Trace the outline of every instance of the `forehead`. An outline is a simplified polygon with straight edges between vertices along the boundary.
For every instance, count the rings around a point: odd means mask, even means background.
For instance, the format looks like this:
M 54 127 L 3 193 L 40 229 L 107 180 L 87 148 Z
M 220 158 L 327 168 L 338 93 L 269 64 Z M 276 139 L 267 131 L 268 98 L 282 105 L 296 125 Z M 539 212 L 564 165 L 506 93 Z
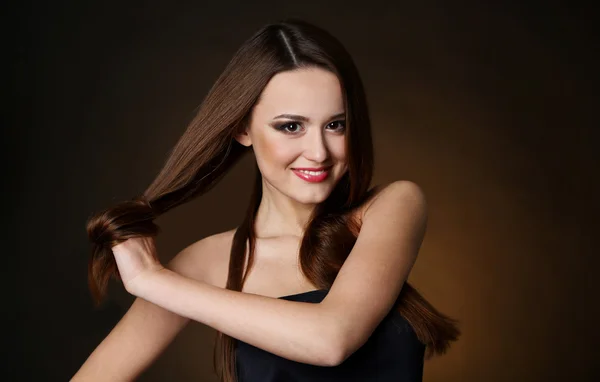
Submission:
M 271 118 L 278 114 L 285 113 L 290 113 L 319 118 L 327 118 L 334 114 L 344 111 L 344 102 L 340 83 L 336 75 L 326 70 L 318 68 L 304 68 L 296 70 L 281 72 L 272 77 L 265 87 L 255 108 L 255 113 L 267 118 Z

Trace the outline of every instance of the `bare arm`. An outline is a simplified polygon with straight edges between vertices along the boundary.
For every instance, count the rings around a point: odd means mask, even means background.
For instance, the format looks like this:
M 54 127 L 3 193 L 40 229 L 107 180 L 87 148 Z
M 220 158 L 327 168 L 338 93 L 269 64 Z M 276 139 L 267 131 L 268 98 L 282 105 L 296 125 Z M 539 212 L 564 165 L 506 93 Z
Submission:
M 154 362 L 185 326 L 189 322 L 189 318 L 183 317 L 141 298 L 137 298 L 123 317 L 104 340 L 100 343 L 70 381 L 85 381 L 89 382 L 102 381 L 133 381 Z M 183 250 L 168 263 L 167 268 L 177 273 L 196 280 L 204 280 L 202 260 L 198 257 L 207 252 L 202 250 L 209 238 L 205 238 L 191 245 Z
M 395 182 L 383 190 L 365 213 L 363 224 L 356 243 L 341 269 L 327 296 L 320 304 L 291 301 L 224 289 L 182 276 L 167 269 L 163 269 L 145 273 L 127 286 L 129 292 L 183 316 L 198 321 L 230 336 L 277 355 L 294 361 L 322 366 L 337 365 L 364 344 L 379 323 L 392 307 L 413 265 L 424 234 L 426 218 L 426 204 L 421 189 L 412 182 Z
M 184 277 L 167 269 L 162 269 L 146 276 L 135 284 L 130 285 L 128 291 L 133 294 L 149 300 L 167 309 L 200 322 L 226 334 L 277 355 L 294 361 L 330 367 L 336 356 L 333 351 L 336 347 L 332 340 L 337 316 L 321 308 L 321 304 L 315 304 L 285 300 L 221 288 Z

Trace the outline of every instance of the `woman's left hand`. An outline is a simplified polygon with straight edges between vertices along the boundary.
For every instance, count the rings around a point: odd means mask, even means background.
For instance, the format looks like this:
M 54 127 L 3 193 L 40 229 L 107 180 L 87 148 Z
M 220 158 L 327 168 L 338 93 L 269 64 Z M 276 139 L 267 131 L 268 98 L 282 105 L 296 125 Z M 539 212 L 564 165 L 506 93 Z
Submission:
M 134 288 L 132 288 L 133 284 L 147 275 L 159 271 L 164 268 L 160 262 L 157 255 L 154 238 L 152 237 L 138 237 L 131 238 L 111 248 L 112 249 L 117 265 L 121 279 L 126 290 L 131 293 Z

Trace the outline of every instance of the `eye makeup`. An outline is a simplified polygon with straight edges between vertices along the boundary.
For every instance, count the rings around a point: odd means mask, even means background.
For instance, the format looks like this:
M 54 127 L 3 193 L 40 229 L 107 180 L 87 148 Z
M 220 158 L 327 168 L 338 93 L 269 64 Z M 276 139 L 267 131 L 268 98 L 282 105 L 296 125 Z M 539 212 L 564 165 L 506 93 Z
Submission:
M 281 131 L 287 134 L 297 134 L 297 130 L 295 131 L 290 131 L 286 129 L 295 126 L 302 126 L 302 122 L 293 120 L 291 121 L 284 122 L 279 124 L 275 123 L 271 124 L 272 127 L 278 131 Z M 327 126 L 333 124 L 338 124 L 339 127 L 332 130 L 333 132 L 337 132 L 341 133 L 345 132 L 345 120 L 338 120 L 328 123 Z

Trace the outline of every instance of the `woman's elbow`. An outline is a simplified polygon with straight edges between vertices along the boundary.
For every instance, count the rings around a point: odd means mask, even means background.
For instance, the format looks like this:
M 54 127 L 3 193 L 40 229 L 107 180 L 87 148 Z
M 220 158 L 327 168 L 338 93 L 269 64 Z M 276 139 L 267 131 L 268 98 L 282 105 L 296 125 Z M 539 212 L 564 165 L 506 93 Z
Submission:
M 317 338 L 318 343 L 317 343 L 316 347 L 319 351 L 315 353 L 320 355 L 318 362 L 322 366 L 336 366 L 342 363 L 347 357 L 344 334 L 339 333 L 339 325 L 335 324 L 335 325 L 324 328 L 324 333 Z

